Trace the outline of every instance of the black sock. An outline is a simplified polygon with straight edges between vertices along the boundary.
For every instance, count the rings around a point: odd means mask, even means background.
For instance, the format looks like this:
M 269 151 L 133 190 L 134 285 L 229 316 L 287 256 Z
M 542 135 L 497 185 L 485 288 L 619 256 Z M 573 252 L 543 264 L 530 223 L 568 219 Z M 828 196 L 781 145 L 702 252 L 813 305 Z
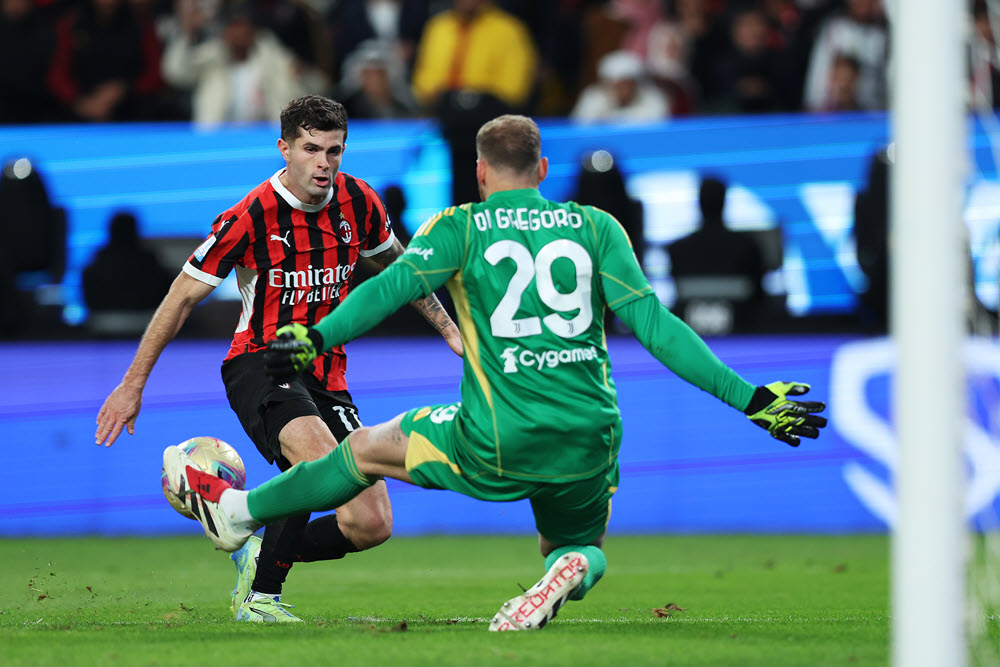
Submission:
M 340 530 L 335 513 L 326 515 L 309 522 L 310 514 L 278 520 L 265 528 L 256 574 L 251 590 L 270 595 L 281 594 L 282 586 L 294 562 L 310 562 L 341 559 L 348 553 L 359 552 L 358 548 L 346 538 Z
M 273 596 L 281 593 L 282 587 L 288 573 L 296 559 L 296 546 L 300 541 L 309 523 L 310 515 L 306 514 L 279 520 L 266 526 L 258 559 L 256 575 L 251 590 Z
M 336 514 L 328 514 L 308 523 L 304 530 L 296 552 L 297 560 L 301 562 L 310 562 L 340 559 L 348 553 L 358 552 L 360 550 L 344 536 L 339 527 Z

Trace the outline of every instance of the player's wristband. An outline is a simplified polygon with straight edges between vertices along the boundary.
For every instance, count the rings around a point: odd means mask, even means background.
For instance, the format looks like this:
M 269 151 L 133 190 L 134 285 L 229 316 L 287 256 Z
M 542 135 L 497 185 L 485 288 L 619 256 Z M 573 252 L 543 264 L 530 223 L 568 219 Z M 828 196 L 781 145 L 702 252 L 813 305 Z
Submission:
M 779 397 L 765 386 L 757 386 L 753 394 L 749 403 L 743 413 L 748 416 L 755 414 L 769 406 L 772 402 Z

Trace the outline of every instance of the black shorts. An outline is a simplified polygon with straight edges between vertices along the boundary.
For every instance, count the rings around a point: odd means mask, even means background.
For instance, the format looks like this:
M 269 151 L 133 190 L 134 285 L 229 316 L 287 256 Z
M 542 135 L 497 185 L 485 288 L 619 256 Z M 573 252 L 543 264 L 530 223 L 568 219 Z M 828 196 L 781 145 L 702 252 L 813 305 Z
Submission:
M 291 463 L 282 455 L 278 437 L 282 428 L 294 418 L 310 415 L 319 416 L 327 425 L 339 443 L 349 434 L 361 426 L 357 410 L 348 391 L 329 391 L 311 374 L 304 374 L 286 384 L 276 385 L 267 377 L 262 353 L 243 353 L 223 363 L 221 371 L 229 402 L 246 432 L 262 455 L 271 463 L 277 462 L 279 469 L 283 471 L 291 467 Z

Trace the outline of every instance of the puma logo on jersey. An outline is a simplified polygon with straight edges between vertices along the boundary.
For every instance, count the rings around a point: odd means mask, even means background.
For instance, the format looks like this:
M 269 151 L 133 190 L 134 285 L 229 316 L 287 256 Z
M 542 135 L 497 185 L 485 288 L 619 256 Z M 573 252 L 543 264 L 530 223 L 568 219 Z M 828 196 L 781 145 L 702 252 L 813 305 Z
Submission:
M 272 241 L 279 241 L 283 242 L 286 246 L 290 248 L 290 243 L 287 238 L 288 234 L 290 234 L 292 230 L 287 230 L 283 237 L 276 234 L 271 234 L 269 240 Z

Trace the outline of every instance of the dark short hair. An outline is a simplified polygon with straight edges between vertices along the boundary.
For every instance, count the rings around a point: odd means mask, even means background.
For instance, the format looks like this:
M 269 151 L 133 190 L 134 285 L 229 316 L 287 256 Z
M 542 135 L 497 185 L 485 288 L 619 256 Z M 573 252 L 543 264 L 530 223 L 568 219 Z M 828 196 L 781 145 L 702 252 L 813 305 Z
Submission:
M 533 120 L 525 116 L 506 114 L 493 119 L 484 124 L 477 133 L 476 142 L 477 155 L 495 168 L 508 169 L 517 173 L 525 173 L 536 167 L 541 157 L 541 142 L 539 129 Z
M 342 130 L 346 141 L 348 127 L 347 122 L 347 114 L 342 104 L 326 97 L 315 95 L 310 95 L 294 99 L 285 106 L 280 115 L 281 138 L 291 144 L 298 135 L 299 127 L 308 132 L 314 130 L 323 131 Z

